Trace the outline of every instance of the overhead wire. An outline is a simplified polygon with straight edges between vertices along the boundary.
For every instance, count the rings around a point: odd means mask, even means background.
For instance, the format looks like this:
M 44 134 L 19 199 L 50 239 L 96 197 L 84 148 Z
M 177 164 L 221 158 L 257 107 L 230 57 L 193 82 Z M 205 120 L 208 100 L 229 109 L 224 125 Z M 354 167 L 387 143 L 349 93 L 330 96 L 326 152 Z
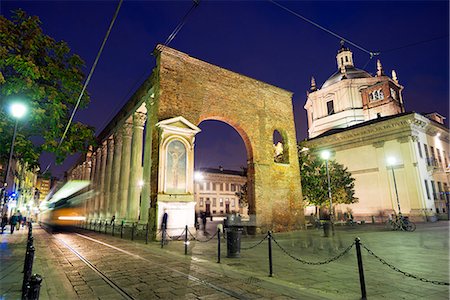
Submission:
M 384 53 L 402 49 L 411 47 L 426 43 L 441 39 L 450 37 L 449 36 L 448 34 L 442 36 L 436 37 L 429 39 L 416 42 L 408 44 L 394 48 L 383 50 L 379 51 L 383 53 Z
M 116 20 L 122 4 L 124 0 L 119 0 L 119 2 L 116 9 L 107 31 L 100 48 L 86 80 L 81 91 L 71 115 L 59 142 L 56 148 L 59 148 L 63 142 L 66 136 L 74 117 L 77 110 L 80 104 L 82 98 L 89 83 L 95 69 L 102 53 L 105 45 L 111 32 L 113 26 Z M 44 174 L 47 172 L 51 165 L 51 162 L 47 167 L 43 173 Z
M 330 30 L 311 20 L 292 10 L 288 8 L 273 0 L 266 0 L 273 4 L 290 13 L 305 21 L 322 30 L 344 41 L 353 46 L 366 53 L 370 55 L 371 58 L 375 56 L 380 55 L 380 52 L 374 52 L 367 49 L 361 46 Z
M 193 0 L 193 4 L 187 12 L 183 17 L 179 24 L 178 24 L 172 32 L 167 39 L 164 44 L 166 46 L 168 46 L 170 43 L 175 37 L 181 29 L 182 29 L 191 13 L 199 6 L 200 0 Z

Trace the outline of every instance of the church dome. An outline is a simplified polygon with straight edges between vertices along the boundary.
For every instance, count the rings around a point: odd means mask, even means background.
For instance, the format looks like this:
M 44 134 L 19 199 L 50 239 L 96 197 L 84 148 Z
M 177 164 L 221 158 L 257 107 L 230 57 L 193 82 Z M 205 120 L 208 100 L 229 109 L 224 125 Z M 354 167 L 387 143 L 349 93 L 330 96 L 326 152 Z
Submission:
M 344 73 L 340 70 L 337 71 L 326 80 L 322 86 L 322 88 L 325 88 L 338 82 L 344 79 L 364 78 L 368 78 L 372 77 L 369 73 L 363 70 L 356 68 L 353 66 L 347 66 L 349 65 L 345 66 L 345 73 Z

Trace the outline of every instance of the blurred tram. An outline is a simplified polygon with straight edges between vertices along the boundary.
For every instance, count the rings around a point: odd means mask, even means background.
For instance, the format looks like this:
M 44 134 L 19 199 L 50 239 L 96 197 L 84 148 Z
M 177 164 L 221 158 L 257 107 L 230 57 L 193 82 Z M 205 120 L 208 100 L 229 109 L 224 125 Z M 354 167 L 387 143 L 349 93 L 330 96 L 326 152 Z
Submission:
M 88 190 L 89 181 L 74 180 L 68 182 L 40 205 L 39 223 L 46 228 L 53 230 L 60 230 L 69 229 L 80 224 L 82 222 L 86 220 L 85 211 L 85 202 L 94 197 L 95 195 L 94 190 Z

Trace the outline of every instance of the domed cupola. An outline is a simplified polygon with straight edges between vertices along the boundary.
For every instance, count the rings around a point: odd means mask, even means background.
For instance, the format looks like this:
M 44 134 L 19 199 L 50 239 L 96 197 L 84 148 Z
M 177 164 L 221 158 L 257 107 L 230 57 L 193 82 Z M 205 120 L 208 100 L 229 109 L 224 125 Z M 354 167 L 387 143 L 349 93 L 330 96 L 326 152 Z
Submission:
M 341 46 L 336 56 L 338 69 L 344 71 L 345 67 L 354 67 L 353 60 L 353 54 L 350 50 L 349 48 L 345 47 L 344 42 L 345 41 L 341 41 Z
M 344 45 L 344 41 L 341 41 L 341 46 L 337 53 L 336 58 L 338 70 L 327 79 L 322 86 L 322 89 L 327 87 L 340 81 L 345 79 L 364 78 L 368 78 L 373 77 L 369 73 L 363 70 L 354 67 L 353 54 L 351 50 Z

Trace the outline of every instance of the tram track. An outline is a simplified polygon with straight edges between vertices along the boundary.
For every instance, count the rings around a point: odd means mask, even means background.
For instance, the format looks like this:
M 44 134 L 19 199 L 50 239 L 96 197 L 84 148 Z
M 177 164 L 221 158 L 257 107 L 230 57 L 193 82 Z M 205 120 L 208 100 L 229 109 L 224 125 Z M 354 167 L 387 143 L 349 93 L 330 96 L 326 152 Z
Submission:
M 81 238 L 86 241 L 100 245 L 100 247 L 106 247 L 127 256 L 147 263 L 162 269 L 175 273 L 179 276 L 184 278 L 194 283 L 199 284 L 207 288 L 215 290 L 219 294 L 226 295 L 229 297 L 237 299 L 249 299 L 246 296 L 229 289 L 221 287 L 209 281 L 171 267 L 166 264 L 160 263 L 142 256 L 123 249 L 119 247 L 112 245 L 83 234 L 77 233 L 67 234 L 67 236 Z M 72 246 L 63 238 L 66 234 L 60 233 L 56 235 L 54 232 L 53 237 L 76 256 L 81 261 L 91 269 L 124 299 L 137 299 L 128 293 L 117 284 L 83 254 Z M 153 256 L 157 259 L 162 257 L 160 255 L 152 254 L 145 254 Z
M 84 263 L 92 270 L 122 297 L 127 300 L 135 300 L 135 298 L 130 295 L 125 291 L 118 285 L 107 276 L 98 268 L 93 264 L 85 257 L 68 244 L 62 239 L 55 236 L 53 237 L 60 242 L 68 249 L 73 253 Z

